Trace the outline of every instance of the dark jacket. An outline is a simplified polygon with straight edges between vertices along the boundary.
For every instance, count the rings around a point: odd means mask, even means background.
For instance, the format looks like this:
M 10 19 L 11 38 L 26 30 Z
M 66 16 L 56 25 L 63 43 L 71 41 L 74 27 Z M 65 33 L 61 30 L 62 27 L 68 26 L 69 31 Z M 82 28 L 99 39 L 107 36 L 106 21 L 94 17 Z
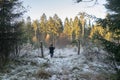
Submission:
M 55 47 L 51 46 L 49 47 L 50 53 L 54 53 L 54 51 Z

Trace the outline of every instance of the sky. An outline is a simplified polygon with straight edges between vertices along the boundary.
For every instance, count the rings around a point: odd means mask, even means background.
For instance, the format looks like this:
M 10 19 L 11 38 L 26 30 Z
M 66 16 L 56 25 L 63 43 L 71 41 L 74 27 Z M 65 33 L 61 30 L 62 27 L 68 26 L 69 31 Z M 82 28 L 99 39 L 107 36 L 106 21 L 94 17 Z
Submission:
M 27 14 L 26 12 L 24 16 L 26 18 L 28 16 L 30 16 L 32 20 L 39 19 L 41 18 L 39 17 L 41 17 L 43 13 L 45 13 L 48 19 L 50 16 L 53 17 L 55 13 L 56 14 L 57 14 L 59 18 L 61 18 L 63 22 L 66 17 L 70 18 L 74 18 L 75 16 L 79 16 L 78 13 L 81 12 L 85 12 L 91 15 L 94 15 L 99 18 L 104 18 L 106 14 L 106 10 L 104 6 L 102 5 L 105 4 L 105 0 L 97 0 L 99 1 L 98 4 L 93 6 L 94 2 L 89 2 L 75 3 L 75 0 L 23 0 L 23 6 L 25 6 L 28 10 Z

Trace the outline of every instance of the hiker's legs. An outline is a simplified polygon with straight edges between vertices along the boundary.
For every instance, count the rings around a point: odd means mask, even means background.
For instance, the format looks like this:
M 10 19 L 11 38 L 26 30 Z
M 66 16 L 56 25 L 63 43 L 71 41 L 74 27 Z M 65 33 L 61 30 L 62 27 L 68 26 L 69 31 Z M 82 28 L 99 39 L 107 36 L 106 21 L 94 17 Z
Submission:
M 50 57 L 51 55 L 51 59 L 53 57 L 53 53 L 51 53 Z

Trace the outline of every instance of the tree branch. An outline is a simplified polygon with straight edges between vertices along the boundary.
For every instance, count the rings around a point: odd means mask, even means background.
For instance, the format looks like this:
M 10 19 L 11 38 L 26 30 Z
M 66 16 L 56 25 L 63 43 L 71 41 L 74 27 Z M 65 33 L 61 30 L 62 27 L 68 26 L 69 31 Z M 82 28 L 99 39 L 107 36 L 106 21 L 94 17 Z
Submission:
M 84 2 L 91 2 L 95 1 L 93 5 L 93 6 L 97 4 L 98 0 L 76 0 L 77 3 Z

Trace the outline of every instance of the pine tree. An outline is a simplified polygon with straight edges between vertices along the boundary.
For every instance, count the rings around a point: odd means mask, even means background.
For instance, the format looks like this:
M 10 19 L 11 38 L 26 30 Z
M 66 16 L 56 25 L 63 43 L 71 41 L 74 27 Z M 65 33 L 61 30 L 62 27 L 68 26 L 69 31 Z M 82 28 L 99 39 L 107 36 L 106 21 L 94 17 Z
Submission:
M 45 14 L 44 12 L 40 19 L 40 32 L 43 34 L 47 34 L 48 29 L 46 28 L 48 28 L 47 25 L 47 18 Z
M 20 34 L 21 36 L 21 32 L 20 29 L 21 23 L 18 22 L 19 17 L 24 13 L 24 10 L 21 1 L 20 3 L 19 0 L 0 0 L 0 57 L 1 59 L 0 64 L 5 63 L 8 58 L 11 52 L 12 53 L 14 50 L 15 52 L 15 46 L 18 45 L 18 44 L 21 39 Z M 23 8 L 23 11 L 20 10 L 22 10 Z
M 48 32 L 50 36 L 50 39 L 51 43 L 54 43 L 55 38 L 57 35 L 57 29 L 55 21 L 52 17 L 49 17 L 47 24 L 48 28 Z
M 81 13 L 80 14 L 80 21 L 82 28 L 82 34 L 81 32 L 82 38 L 84 38 L 85 32 L 85 26 L 86 22 L 85 17 L 85 12 Z
M 58 16 L 56 13 L 53 17 L 53 18 L 55 22 L 55 26 L 57 29 L 58 35 L 57 33 L 58 37 L 63 30 L 63 26 L 62 21 Z
M 75 33 L 75 39 L 79 39 L 81 34 L 80 35 L 81 32 L 80 25 L 81 27 L 80 22 L 80 21 L 77 16 L 76 16 L 73 23 L 73 30 Z
M 27 40 L 28 43 L 33 43 L 32 39 L 34 35 L 34 30 L 33 29 L 31 20 L 30 16 L 28 16 L 26 22 L 25 28 Z
M 70 22 L 68 18 L 66 18 L 64 22 L 64 28 L 63 33 L 67 35 L 70 40 L 72 40 L 72 32 L 73 32 L 72 28 L 71 24 L 72 25 L 72 20 L 70 24 Z

